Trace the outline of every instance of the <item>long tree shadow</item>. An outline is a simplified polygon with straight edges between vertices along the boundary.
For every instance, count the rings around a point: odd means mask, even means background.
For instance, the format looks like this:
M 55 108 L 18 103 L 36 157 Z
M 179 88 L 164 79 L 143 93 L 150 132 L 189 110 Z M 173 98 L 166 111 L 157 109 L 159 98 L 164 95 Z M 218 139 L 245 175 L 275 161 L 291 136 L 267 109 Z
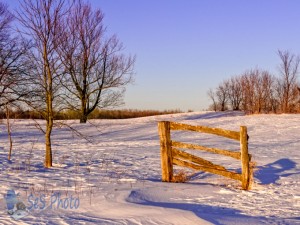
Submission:
M 149 199 L 138 191 L 132 190 L 126 201 L 128 202 L 148 206 L 152 206 L 166 208 L 183 210 L 192 212 L 199 218 L 210 222 L 216 225 L 231 224 L 269 224 L 270 222 L 278 224 L 293 224 L 289 222 L 291 222 L 299 220 L 299 218 L 277 218 L 275 217 L 269 218 L 261 216 L 257 217 L 257 216 L 246 215 L 241 211 L 236 209 L 217 206 L 212 206 L 200 204 L 192 203 L 157 202 Z
M 299 172 L 288 172 L 291 170 L 295 169 L 297 164 L 297 163 L 287 158 L 283 158 L 276 161 L 272 163 L 262 166 L 258 167 L 258 171 L 255 175 L 255 179 L 256 178 L 260 180 L 261 184 L 275 184 L 280 178 L 281 177 L 287 177 L 296 174 L 300 174 L 300 170 Z

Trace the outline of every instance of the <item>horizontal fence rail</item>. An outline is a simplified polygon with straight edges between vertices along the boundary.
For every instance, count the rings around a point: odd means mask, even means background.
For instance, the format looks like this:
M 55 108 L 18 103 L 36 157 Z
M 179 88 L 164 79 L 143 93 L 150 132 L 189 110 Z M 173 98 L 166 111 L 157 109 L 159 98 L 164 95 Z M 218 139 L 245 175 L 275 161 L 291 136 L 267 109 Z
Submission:
M 162 181 L 171 182 L 173 177 L 173 165 L 181 166 L 197 170 L 201 170 L 207 172 L 227 177 L 236 180 L 241 181 L 243 190 L 249 190 L 251 185 L 250 182 L 250 166 L 251 157 L 248 153 L 248 140 L 247 129 L 244 125 L 240 127 L 240 132 L 233 131 L 201 126 L 194 126 L 186 124 L 172 122 L 166 121 L 158 122 L 158 128 L 160 137 L 161 155 L 162 177 Z M 216 135 L 235 140 L 240 142 L 240 146 L 241 152 L 235 152 L 227 150 L 215 148 L 211 148 L 194 144 L 190 144 L 171 140 L 171 130 L 176 130 L 200 132 Z M 177 148 L 184 148 L 194 150 L 199 150 L 231 157 L 238 160 L 241 160 L 242 173 L 228 171 L 225 167 L 218 165 L 194 155 L 180 150 Z
M 240 133 L 235 131 L 225 130 L 218 128 L 213 128 L 201 126 L 194 126 L 180 123 L 170 122 L 170 128 L 173 130 L 183 130 L 201 132 L 210 134 L 214 134 L 216 135 L 225 137 L 236 140 L 240 140 Z
M 185 148 L 197 150 L 201 150 L 209 152 L 223 155 L 232 157 L 233 158 L 240 160 L 241 158 L 241 153 L 237 152 L 233 152 L 231 151 L 214 148 L 211 148 L 203 146 L 192 144 L 184 143 L 180 142 L 172 141 L 172 147 Z

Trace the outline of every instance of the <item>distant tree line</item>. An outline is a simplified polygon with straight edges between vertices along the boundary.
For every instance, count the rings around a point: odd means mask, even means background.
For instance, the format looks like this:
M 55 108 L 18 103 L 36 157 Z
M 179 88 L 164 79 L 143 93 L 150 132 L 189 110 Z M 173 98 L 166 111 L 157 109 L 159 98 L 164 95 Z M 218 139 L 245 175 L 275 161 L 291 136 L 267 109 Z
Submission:
M 89 119 L 124 119 L 144 117 L 171 114 L 182 113 L 184 112 L 178 109 L 172 110 L 162 110 L 164 111 L 156 110 L 150 110 L 116 109 L 112 110 L 104 109 L 96 109 L 89 115 Z M 17 109 L 10 109 L 9 114 L 11 119 L 43 119 L 39 112 L 30 110 L 23 110 L 19 108 Z M 65 110 L 60 112 L 55 112 L 54 120 L 75 120 L 79 118 L 78 112 L 73 110 Z M 4 111 L 0 111 L 0 119 L 5 119 L 8 114 Z
M 232 77 L 222 82 L 214 89 L 209 89 L 208 93 L 207 93 L 212 102 L 210 106 L 210 110 L 218 111 L 233 110 L 242 110 L 250 114 L 259 113 L 300 113 L 300 86 L 297 77 L 299 70 L 300 57 L 287 51 L 278 50 L 278 55 L 280 59 L 279 72 L 279 76 L 275 76 L 266 70 L 256 69 L 252 69 L 245 72 L 240 75 Z

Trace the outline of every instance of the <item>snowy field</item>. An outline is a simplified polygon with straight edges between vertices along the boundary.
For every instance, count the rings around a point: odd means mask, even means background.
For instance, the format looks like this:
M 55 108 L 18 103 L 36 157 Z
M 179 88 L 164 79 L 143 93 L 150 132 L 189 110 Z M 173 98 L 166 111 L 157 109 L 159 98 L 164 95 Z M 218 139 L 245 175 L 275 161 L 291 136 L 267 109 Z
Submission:
M 13 146 L 12 162 L 7 161 L 8 144 L 5 124 L 0 124 L 0 224 L 8 225 L 15 224 L 174 224 L 300 224 L 300 115 L 260 115 L 246 116 L 241 113 L 227 112 L 223 113 L 197 112 L 190 113 L 123 120 L 95 120 L 83 125 L 75 121 L 67 121 L 72 128 L 82 133 L 81 138 L 65 126 L 55 129 L 52 136 L 54 166 L 50 169 L 43 169 L 44 151 L 43 134 L 37 129 L 33 121 L 20 120 L 12 122 Z M 257 164 L 253 189 L 247 192 L 240 189 L 240 183 L 229 179 L 199 171 L 186 171 L 192 176 L 188 183 L 161 183 L 159 139 L 157 129 L 157 122 L 164 120 L 175 121 L 195 125 L 202 125 L 239 131 L 239 126 L 244 125 L 248 127 L 249 141 L 249 150 Z M 173 132 L 172 139 L 206 146 L 239 151 L 239 143 L 218 136 L 188 132 Z M 27 207 L 28 215 L 16 221 L 8 214 L 5 196 L 10 189 L 19 194 L 19 198 Z M 240 162 L 231 158 L 197 151 L 196 154 L 230 169 L 240 170 Z M 175 171 L 181 169 L 175 166 Z

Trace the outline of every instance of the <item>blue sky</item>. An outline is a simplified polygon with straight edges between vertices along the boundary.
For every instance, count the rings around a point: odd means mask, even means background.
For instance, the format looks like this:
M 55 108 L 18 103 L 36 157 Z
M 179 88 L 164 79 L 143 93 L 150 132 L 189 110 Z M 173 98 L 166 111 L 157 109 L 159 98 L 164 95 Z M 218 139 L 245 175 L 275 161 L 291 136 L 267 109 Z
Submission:
M 197 111 L 208 108 L 210 102 L 206 94 L 208 89 L 216 87 L 221 81 L 234 75 L 238 75 L 251 68 L 260 68 L 268 70 L 276 76 L 279 62 L 277 50 L 288 50 L 296 54 L 300 54 L 300 1 L 294 0 L 193 0 L 89 0 L 95 8 L 101 8 L 105 15 L 104 22 L 110 34 L 115 33 L 124 44 L 126 53 L 136 55 L 137 59 L 135 67 L 135 83 L 128 86 L 125 96 L 125 104 L 122 108 L 141 109 L 180 109 L 185 111 L 189 109 Z M 12 9 L 18 7 L 17 0 L 7 1 Z

